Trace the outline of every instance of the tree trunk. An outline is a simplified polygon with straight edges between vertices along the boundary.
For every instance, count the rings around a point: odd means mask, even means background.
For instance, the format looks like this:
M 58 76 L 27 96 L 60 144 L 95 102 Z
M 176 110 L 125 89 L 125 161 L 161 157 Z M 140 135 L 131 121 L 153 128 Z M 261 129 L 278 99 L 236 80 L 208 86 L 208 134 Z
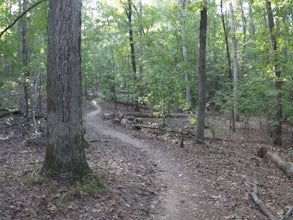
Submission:
M 181 45 L 184 62 L 187 66 L 189 65 L 189 61 L 187 52 L 186 41 L 186 35 L 185 20 L 184 15 L 185 17 L 185 0 L 180 0 L 178 1 L 180 12 L 179 10 L 179 15 L 181 26 Z M 190 85 L 189 74 L 185 72 L 186 93 L 186 99 L 190 104 L 191 100 L 191 92 Z
M 248 63 L 247 58 L 246 45 L 247 47 L 247 20 L 244 5 L 243 0 L 239 0 L 239 3 L 241 11 L 241 18 L 242 22 L 241 27 L 242 25 L 243 38 L 242 36 L 243 41 L 241 42 L 241 46 L 240 50 L 241 52 L 238 65 L 239 65 L 239 73 L 245 73 L 248 71 L 247 68 L 246 69 Z
M 249 37 L 251 41 L 255 35 L 255 27 L 253 13 L 252 7 L 251 3 L 248 3 L 249 11 Z M 249 58 L 253 60 L 254 61 L 255 61 L 257 57 L 255 57 L 257 56 L 253 53 L 249 55 Z M 252 44 L 252 47 L 256 45 Z
M 233 90 L 233 80 L 231 67 L 231 63 L 230 52 L 228 40 L 228 33 L 226 28 L 225 19 L 223 11 L 223 2 L 222 0 L 220 1 L 221 15 L 223 28 L 224 32 L 225 40 L 226 50 L 226 54 L 228 65 L 228 73 L 231 84 L 230 89 Z M 234 106 L 231 110 L 231 118 L 232 124 L 231 122 L 232 128 L 233 132 L 234 131 L 236 130 L 235 121 Z
M 232 38 L 232 42 L 233 58 L 233 109 L 234 117 L 233 115 L 234 120 L 235 121 L 237 117 L 237 94 L 238 68 L 237 44 L 236 39 L 236 31 L 234 19 L 234 13 L 232 3 L 230 3 L 229 6 L 230 6 L 231 20 Z M 235 122 L 234 122 L 233 131 L 237 131 L 236 130 Z
M 142 23 L 143 9 L 142 0 L 139 0 L 138 5 L 139 3 L 139 16 L 138 14 L 139 18 L 139 57 L 140 55 L 139 60 L 139 80 L 141 81 L 143 77 L 143 41 L 142 43 L 143 35 L 143 27 Z
M 273 144 L 279 146 L 283 145 L 282 144 L 282 92 L 281 94 L 282 85 L 281 72 L 279 68 L 278 61 L 278 46 L 276 32 L 273 14 L 270 0 L 266 0 L 267 12 L 268 16 L 268 20 L 270 32 L 270 36 L 273 52 L 273 66 L 275 77 L 276 78 L 274 84 L 276 91 L 277 89 L 276 104 L 276 109 L 273 116 L 273 120 L 275 125 L 274 124 L 272 132 Z
M 206 89 L 206 65 L 205 61 L 206 55 L 206 45 L 207 23 L 207 1 L 205 0 L 203 2 L 203 7 L 200 13 L 201 14 L 200 23 L 199 46 L 198 67 L 198 96 L 199 94 L 198 101 L 198 108 L 197 129 L 197 134 L 196 134 L 198 141 L 198 143 L 202 143 L 204 140 L 205 119 Z
M 128 20 L 129 30 L 129 39 L 130 47 L 131 61 L 133 76 L 134 84 L 134 93 L 135 111 L 139 111 L 139 105 L 138 100 L 136 96 L 137 96 L 137 72 L 136 61 L 135 50 L 133 34 L 132 14 L 132 0 L 128 0 L 128 11 L 126 12 Z
M 21 21 L 19 27 L 20 27 L 21 35 L 21 50 L 23 69 L 23 74 L 24 72 L 23 79 L 24 98 L 25 100 L 25 116 L 26 116 L 28 120 L 30 116 L 30 83 L 29 75 L 30 77 L 29 68 L 29 57 L 27 33 L 27 17 L 25 16 L 19 21 Z M 20 3 L 20 7 L 21 13 L 25 11 L 27 6 L 27 1 L 25 0 L 20 0 L 19 3 Z
M 115 110 L 117 110 L 117 103 L 116 88 L 116 82 L 115 67 L 115 61 L 114 52 L 112 47 L 112 43 L 110 42 L 109 48 L 110 48 L 112 64 L 112 82 L 111 89 L 113 94 L 113 98 L 115 107 Z
M 243 0 L 239 0 L 239 4 L 241 9 L 241 17 L 242 23 L 243 39 L 243 52 L 242 50 L 243 57 L 246 53 L 246 42 L 247 44 L 246 39 L 246 34 L 247 24 L 244 9 L 245 11 L 243 4 Z M 243 63 L 245 63 L 244 60 Z
M 255 34 L 255 27 L 253 15 L 253 12 L 251 3 L 248 3 L 249 11 L 249 34 L 251 39 Z
M 49 0 L 48 28 L 48 46 L 47 75 L 47 95 L 48 117 L 47 115 L 48 129 L 47 131 L 48 137 L 45 159 L 42 170 L 44 174 L 58 179 L 67 180 L 78 179 L 91 172 L 87 162 L 84 149 L 86 145 L 83 134 L 84 130 L 82 126 L 81 92 L 81 58 L 80 54 L 81 26 L 81 0 Z

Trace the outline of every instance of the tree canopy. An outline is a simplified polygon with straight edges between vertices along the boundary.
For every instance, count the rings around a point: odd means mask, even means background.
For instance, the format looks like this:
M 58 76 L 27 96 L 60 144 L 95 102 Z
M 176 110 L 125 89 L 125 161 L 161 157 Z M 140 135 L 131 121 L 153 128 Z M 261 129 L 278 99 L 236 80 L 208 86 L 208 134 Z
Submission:
M 83 4 L 82 23 L 82 67 L 83 91 L 89 93 L 102 93 L 109 99 L 127 102 L 146 102 L 159 115 L 166 116 L 170 112 L 176 110 L 197 111 L 198 93 L 197 87 L 198 83 L 197 71 L 198 65 L 199 24 L 200 20 L 201 1 L 179 1 L 175 0 L 153 1 L 84 0 Z M 267 1 L 261 1 L 239 0 L 229 1 L 207 0 L 207 7 L 208 15 L 206 57 L 206 83 L 207 89 L 206 98 L 208 103 L 213 103 L 219 107 L 223 113 L 229 114 L 237 101 L 237 114 L 246 118 L 255 117 L 267 117 L 269 126 L 273 128 L 281 121 L 293 121 L 292 45 L 293 9 L 292 1 L 270 1 L 275 26 L 271 30 L 268 18 Z M 24 80 L 29 81 L 33 84 L 39 76 L 46 76 L 46 40 L 47 15 L 48 3 L 37 4 L 17 21 L 26 20 L 28 56 L 28 66 L 24 67 L 20 49 L 22 45 L 20 38 L 22 32 L 19 24 L 11 26 L 0 38 L 0 69 L 1 89 L 0 101 L 1 108 L 10 108 L 17 105 L 6 94 L 17 89 Z M 11 25 L 24 11 L 39 2 L 31 0 L 24 1 L 6 0 L 0 2 L 0 28 L 1 32 Z M 232 82 L 229 73 L 229 68 L 233 68 L 233 62 L 227 63 L 227 56 L 232 57 L 232 42 L 233 36 L 237 45 L 238 65 L 237 91 L 233 91 Z M 137 80 L 133 78 L 132 56 L 129 44 L 129 24 L 133 29 L 133 53 L 136 59 Z M 230 4 L 232 4 L 235 30 L 231 26 Z M 45 77 L 40 77 L 41 85 L 40 93 L 44 94 Z M 274 33 L 278 47 L 273 50 L 271 38 Z M 279 104 L 283 108 L 280 117 L 275 117 Z M 187 63 L 182 52 L 182 43 L 186 49 Z M 128 18 L 129 13 L 129 1 L 132 7 L 131 22 Z M 182 42 L 182 23 L 185 27 L 185 38 Z M 190 86 L 190 98 L 186 98 L 186 90 Z M 278 76 L 275 71 L 276 65 L 282 74 Z M 231 54 L 227 54 L 225 47 L 229 46 Z M 28 67 L 30 76 L 24 74 Z M 281 83 L 281 87 L 276 86 L 276 82 Z M 29 105 L 37 105 L 33 101 Z M 223 27 L 223 20 L 225 24 L 225 31 Z

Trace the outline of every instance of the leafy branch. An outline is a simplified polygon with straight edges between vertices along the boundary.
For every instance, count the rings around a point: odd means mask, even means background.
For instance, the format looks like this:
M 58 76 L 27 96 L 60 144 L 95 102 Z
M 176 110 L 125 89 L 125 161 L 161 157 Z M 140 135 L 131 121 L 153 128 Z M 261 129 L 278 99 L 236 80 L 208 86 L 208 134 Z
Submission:
M 32 5 L 24 11 L 18 16 L 17 16 L 15 20 L 3 30 L 0 33 L 0 39 L 5 32 L 6 32 L 17 23 L 18 20 L 22 18 L 25 14 L 37 6 L 41 3 L 47 0 L 41 0 L 37 2 Z

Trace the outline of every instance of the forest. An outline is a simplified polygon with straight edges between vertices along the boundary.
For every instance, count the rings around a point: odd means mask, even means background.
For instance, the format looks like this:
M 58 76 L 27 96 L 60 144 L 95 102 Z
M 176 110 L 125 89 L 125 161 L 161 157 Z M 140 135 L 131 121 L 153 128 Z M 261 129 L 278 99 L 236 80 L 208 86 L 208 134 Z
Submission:
M 0 219 L 197 219 L 293 219 L 293 39 L 293 0 L 71 0 L 0 0 Z

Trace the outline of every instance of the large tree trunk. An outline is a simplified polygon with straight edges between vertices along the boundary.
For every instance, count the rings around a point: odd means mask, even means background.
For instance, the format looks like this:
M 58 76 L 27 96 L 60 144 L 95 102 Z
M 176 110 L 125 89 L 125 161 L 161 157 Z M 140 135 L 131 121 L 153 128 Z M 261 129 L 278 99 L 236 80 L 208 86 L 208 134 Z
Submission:
M 205 61 L 206 53 L 206 45 L 207 23 L 207 2 L 208 1 L 204 0 L 203 5 L 201 12 L 200 24 L 199 45 L 198 67 L 198 96 L 199 94 L 198 101 L 198 109 L 197 128 L 197 132 L 196 136 L 198 140 L 198 143 L 202 143 L 204 140 L 205 119 L 206 89 L 206 65 Z
M 80 43 L 81 37 L 80 33 L 81 27 L 81 0 L 49 0 L 48 30 L 48 45 L 47 80 L 48 132 L 48 141 L 46 151 L 45 159 L 42 171 L 44 174 L 60 179 L 78 179 L 90 172 L 87 162 L 84 149 L 86 143 L 83 136 L 84 130 L 82 126 L 81 93 L 81 70 Z
M 269 25 L 271 42 L 273 51 L 273 67 L 275 75 L 275 81 L 274 85 L 277 92 L 276 101 L 276 108 L 273 117 L 274 124 L 272 132 L 273 144 L 276 145 L 281 146 L 282 144 L 282 92 L 281 94 L 282 85 L 281 72 L 278 63 L 278 46 L 275 27 L 274 19 L 270 0 L 266 0 L 267 11 L 268 17 L 268 21 Z

